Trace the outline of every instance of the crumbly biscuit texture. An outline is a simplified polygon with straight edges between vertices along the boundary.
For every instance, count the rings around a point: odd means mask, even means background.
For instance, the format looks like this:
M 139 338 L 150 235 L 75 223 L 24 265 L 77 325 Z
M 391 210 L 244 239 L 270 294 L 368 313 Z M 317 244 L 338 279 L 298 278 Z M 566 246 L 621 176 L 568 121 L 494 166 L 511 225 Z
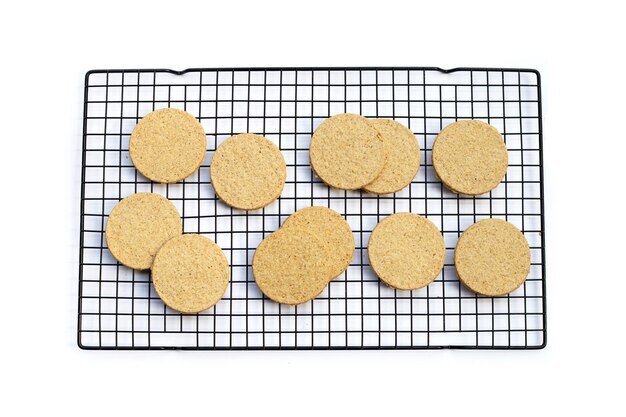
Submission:
M 229 280 L 229 268 L 227 259 L 221 249 L 211 240 L 203 236 L 195 234 L 185 234 L 172 239 L 165 243 L 160 249 L 156 255 L 152 269 L 152 279 L 156 291 L 165 304 L 175 310 L 185 313 L 196 313 L 208 309 L 217 303 L 226 291 Z
M 373 181 L 381 172 L 385 164 L 386 156 L 383 141 L 379 133 L 364 117 L 354 114 L 339 114 L 331 117 L 318 126 L 311 139 L 310 146 L 310 160 L 313 171 L 327 184 L 332 187 L 349 190 L 358 189 Z
M 141 119 L 132 132 L 129 145 L 129 151 L 131 159 L 138 171 L 150 180 L 161 183 L 174 183 L 180 181 L 194 173 L 202 163 L 205 157 L 207 144 L 204 129 L 195 117 L 184 111 L 172 108 L 166 108 L 151 112 Z
M 252 210 L 261 208 L 266 206 L 276 199 L 282 191 L 286 180 L 286 162 L 278 147 L 265 137 L 254 134 L 246 133 L 233 136 L 222 143 L 216 150 L 212 158 L 210 167 L 211 181 L 217 196 L 227 204 L 233 207 L 245 210 Z
M 495 296 L 504 295 L 512 292 L 522 285 L 530 272 L 530 250 L 528 242 L 520 230 L 512 224 L 500 219 L 485 219 L 473 224 L 460 237 L 455 250 L 454 259 L 456 271 L 461 281 L 473 291 L 486 296 Z
M 386 162 L 382 171 L 375 180 L 363 187 L 365 191 L 377 194 L 387 194 L 399 191 L 411 183 L 418 171 L 420 164 L 420 148 L 417 139 L 411 130 L 400 123 L 393 120 L 385 119 L 368 119 L 369 123 L 373 125 L 379 132 L 382 138 L 386 152 Z
M 114 257 L 123 264 L 131 268 L 142 270 L 149 269 L 152 265 L 154 257 L 161 246 L 166 242 L 182 233 L 182 223 L 179 212 L 173 204 L 161 195 L 150 193 L 138 193 L 126 197 L 113 208 L 108 218 L 105 234 L 108 248 Z
M 411 213 L 398 213 L 390 216 L 381 221 L 374 229 L 368 242 L 368 255 L 370 263 L 374 271 L 384 283 L 394 288 L 406 290 L 418 289 L 431 283 L 439 274 L 443 268 L 445 257 L 445 246 L 442 234 L 432 222 L 421 216 Z
M 508 155 L 506 146 L 501 135 L 495 127 L 478 120 L 463 120 L 454 123 L 443 129 L 436 138 L 432 150 L 432 158 L 433 166 L 438 176 L 447 187 L 454 192 L 469 195 L 478 195 L 486 193 L 496 187 L 501 182 L 505 175 L 508 167 Z

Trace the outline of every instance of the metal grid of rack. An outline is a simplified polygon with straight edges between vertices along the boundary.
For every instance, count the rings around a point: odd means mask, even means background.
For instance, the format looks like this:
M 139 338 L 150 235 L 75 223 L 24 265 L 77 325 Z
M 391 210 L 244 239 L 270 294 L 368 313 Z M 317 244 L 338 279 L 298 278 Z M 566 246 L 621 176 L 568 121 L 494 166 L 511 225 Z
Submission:
M 86 349 L 260 349 L 500 348 L 509 349 L 542 348 L 546 341 L 546 318 L 541 106 L 540 76 L 536 70 L 468 68 L 445 70 L 435 68 L 234 68 L 230 69 L 148 70 L 94 70 L 86 74 L 84 111 L 78 317 L 78 345 Z M 152 287 L 149 273 L 132 270 L 120 265 L 107 250 L 104 232 L 107 217 L 114 205 L 131 193 L 147 191 L 162 194 L 176 205 L 182 215 L 184 233 L 201 233 L 214 240 L 226 253 L 231 269 L 231 282 L 222 300 L 214 307 L 200 314 L 184 315 L 165 307 Z M 422 152 L 420 171 L 411 184 L 398 193 L 384 196 L 329 188 L 311 173 L 307 151 L 312 132 L 326 117 L 343 112 L 394 119 L 409 127 L 417 136 Z M 298 306 L 279 305 L 265 298 L 254 282 L 250 265 L 256 246 L 294 211 L 312 205 L 328 206 L 343 215 L 351 226 L 356 242 L 356 253 L 346 273 L 331 282 L 319 298 Z M 442 232 L 448 249 L 443 273 L 429 286 L 415 291 L 394 290 L 380 283 L 367 261 L 367 241 L 374 226 L 387 215 L 404 211 L 419 213 L 434 222 Z M 485 297 L 474 294 L 460 283 L 453 266 L 453 253 L 459 235 L 473 222 L 490 216 L 508 220 L 521 229 L 531 245 L 531 273 L 523 286 L 506 297 Z M 287 162 L 287 183 L 279 199 L 263 209 L 248 212 L 230 208 L 217 199 L 210 184 L 209 165 L 216 146 L 231 135 L 243 132 L 261 133 L 279 146 Z M 431 146 L 440 129 L 459 119 L 479 119 L 494 125 L 504 136 L 509 153 L 509 167 L 503 183 L 485 196 L 461 197 L 447 190 L 438 180 L 431 165 Z M 148 112 L 165 106 L 183 109 L 197 117 L 207 133 L 208 153 L 198 172 L 180 183 L 167 185 L 152 183 L 135 170 L 128 153 L 129 136 L 137 122 Z

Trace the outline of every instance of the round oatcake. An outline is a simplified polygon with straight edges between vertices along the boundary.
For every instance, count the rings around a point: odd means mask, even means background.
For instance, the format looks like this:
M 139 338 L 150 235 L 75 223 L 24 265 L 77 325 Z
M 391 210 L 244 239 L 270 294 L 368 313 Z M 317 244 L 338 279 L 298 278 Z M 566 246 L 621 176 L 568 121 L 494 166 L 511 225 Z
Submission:
M 386 152 L 387 159 L 382 171 L 375 180 L 370 183 L 363 186 L 363 190 L 376 194 L 387 194 L 399 191 L 411 183 L 418 171 L 420 164 L 420 148 L 417 139 L 411 130 L 398 122 L 387 119 L 367 119 L 378 131 L 382 137 Z
M 299 230 L 304 230 L 313 234 L 319 238 L 324 244 L 328 250 L 332 266 L 331 275 L 330 279 L 334 279 L 345 271 L 348 267 L 353 257 L 355 249 L 355 243 L 351 228 L 345 219 L 338 213 L 330 208 L 317 206 L 313 206 L 299 210 L 288 217 L 280 228 L 287 229 L 293 228 L 295 233 Z
M 157 252 L 152 269 L 152 279 L 156 291 L 165 304 L 175 310 L 185 313 L 196 313 L 210 308 L 219 301 L 227 289 L 229 280 L 229 267 L 228 262 L 223 252 L 216 243 L 206 237 L 195 234 L 184 234 L 168 241 Z
M 438 176 L 447 187 L 454 192 L 469 195 L 478 195 L 486 193 L 496 187 L 502 180 L 506 173 L 508 165 L 508 155 L 506 146 L 501 135 L 495 127 L 478 120 L 461 120 L 448 126 L 441 131 L 434 141 L 432 152 L 432 160 L 433 166 Z
M 131 159 L 138 171 L 150 180 L 161 183 L 174 183 L 180 181 L 194 173 L 198 169 L 205 157 L 207 144 L 204 129 L 195 117 L 184 111 L 172 108 L 164 108 L 150 113 L 143 117 L 135 127 L 131 135 L 129 146 L 129 151 Z
M 323 241 L 313 234 L 304 230 L 300 230 L 296 228 L 282 228 L 271 234 L 260 243 L 253 256 L 252 269 L 255 281 L 262 292 L 269 298 L 276 302 L 293 305 L 304 303 L 318 296 L 324 289 L 332 277 L 333 265 L 330 254 Z
M 418 289 L 431 283 L 439 274 L 443 268 L 445 257 L 445 246 L 443 236 L 436 226 L 429 220 L 419 215 L 411 213 L 398 213 L 390 216 L 381 221 L 373 230 L 368 245 L 368 255 L 370 263 L 374 271 L 382 281 L 391 287 L 406 290 Z
M 353 190 L 358 189 L 372 182 L 382 171 L 386 160 L 384 144 L 380 134 L 364 117 L 354 114 L 339 114 L 329 118 L 319 125 L 313 134 L 310 144 L 310 160 L 313 171 L 329 186 L 341 189 Z
M 182 222 L 179 213 L 174 205 L 161 195 L 150 193 L 138 193 L 126 197 L 113 208 L 108 218 L 105 234 L 108 248 L 113 256 L 121 263 L 131 268 L 142 270 L 149 269 L 152 265 L 155 254 L 164 243 L 182 233 Z
M 456 271 L 461 281 L 473 291 L 486 296 L 496 296 L 508 294 L 522 285 L 530 271 L 530 250 L 528 242 L 522 233 L 512 224 L 503 220 L 494 218 L 478 221 L 465 230 L 459 239 L 455 250 L 454 259 Z
M 217 196 L 227 204 L 233 207 L 245 210 L 252 210 L 261 208 L 266 206 L 276 199 L 282 191 L 286 180 L 286 162 L 278 147 L 265 137 L 256 134 L 244 133 L 231 137 L 218 146 L 211 161 L 210 169 L 211 181 Z

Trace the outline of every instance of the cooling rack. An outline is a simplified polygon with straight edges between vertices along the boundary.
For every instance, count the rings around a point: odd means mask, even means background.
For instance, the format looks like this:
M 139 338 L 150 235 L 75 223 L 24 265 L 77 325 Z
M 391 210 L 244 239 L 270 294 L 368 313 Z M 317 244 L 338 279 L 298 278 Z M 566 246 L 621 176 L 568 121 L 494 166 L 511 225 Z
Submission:
M 397 349 L 450 348 L 536 349 L 546 346 L 545 244 L 544 237 L 541 97 L 539 72 L 528 69 L 465 68 L 446 70 L 435 68 L 379 68 L 233 68 L 173 70 L 92 70 L 85 75 L 78 307 L 78 345 L 85 349 Z M 215 307 L 198 314 L 180 314 L 166 307 L 155 293 L 148 272 L 135 271 L 120 265 L 109 253 L 104 235 L 107 217 L 114 205 L 129 194 L 146 191 L 162 194 L 175 204 L 182 215 L 184 233 L 201 233 L 218 243 L 230 261 L 231 281 L 225 296 Z M 401 192 L 385 196 L 331 189 L 312 174 L 307 153 L 311 134 L 322 121 L 332 115 L 347 112 L 394 119 L 409 127 L 417 136 L 422 152 L 420 171 L 412 183 Z M 255 247 L 294 211 L 312 205 L 328 206 L 344 216 L 354 232 L 356 251 L 351 266 L 316 299 L 298 306 L 279 305 L 265 298 L 254 282 L 250 266 Z M 424 215 L 438 226 L 444 235 L 447 255 L 443 272 L 430 286 L 414 291 L 395 290 L 382 285 L 369 266 L 366 247 L 372 229 L 384 217 L 404 210 Z M 459 235 L 471 224 L 489 216 L 505 219 L 519 227 L 531 246 L 531 272 L 524 285 L 506 297 L 487 297 L 475 295 L 460 283 L 453 267 L 453 252 Z M 217 199 L 210 184 L 209 166 L 214 149 L 229 136 L 243 132 L 261 133 L 279 146 L 287 162 L 287 182 L 279 199 L 263 209 L 248 212 L 230 208 Z M 479 119 L 494 125 L 504 136 L 509 153 L 509 167 L 503 183 L 485 196 L 461 197 L 443 187 L 430 164 L 433 139 L 443 127 L 459 119 Z M 151 182 L 136 171 L 128 155 L 129 136 L 139 119 L 152 110 L 166 107 L 181 108 L 199 119 L 207 134 L 207 156 L 197 173 L 178 184 L 163 185 Z

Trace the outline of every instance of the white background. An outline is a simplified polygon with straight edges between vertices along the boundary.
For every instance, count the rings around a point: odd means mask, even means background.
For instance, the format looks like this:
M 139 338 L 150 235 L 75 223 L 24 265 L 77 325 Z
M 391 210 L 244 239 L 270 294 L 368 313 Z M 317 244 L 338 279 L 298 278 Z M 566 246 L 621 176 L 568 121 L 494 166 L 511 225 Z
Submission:
M 338 1 L 294 2 L 150 2 L 133 4 L 129 0 L 73 3 L 4 2 L 0 10 L 0 121 L 0 167 L 3 183 L 0 192 L 0 381 L 0 415 L 22 415 L 57 410 L 66 415 L 193 415 L 227 413 L 314 415 L 346 413 L 389 415 L 402 411 L 413 414 L 508 415 L 545 415 L 549 413 L 623 414 L 624 332 L 626 283 L 623 266 L 624 206 L 619 204 L 624 182 L 624 121 L 626 89 L 620 61 L 624 54 L 624 15 L 608 2 L 600 1 L 549 6 L 547 1 L 525 1 L 509 6 L 500 1 L 429 2 L 422 6 L 392 1 L 343 3 Z M 543 83 L 548 309 L 548 347 L 539 351 L 193 352 L 96 352 L 79 350 L 76 344 L 76 316 L 82 100 L 84 73 L 93 68 L 167 68 L 251 66 L 356 66 L 526 67 L 540 69 Z

